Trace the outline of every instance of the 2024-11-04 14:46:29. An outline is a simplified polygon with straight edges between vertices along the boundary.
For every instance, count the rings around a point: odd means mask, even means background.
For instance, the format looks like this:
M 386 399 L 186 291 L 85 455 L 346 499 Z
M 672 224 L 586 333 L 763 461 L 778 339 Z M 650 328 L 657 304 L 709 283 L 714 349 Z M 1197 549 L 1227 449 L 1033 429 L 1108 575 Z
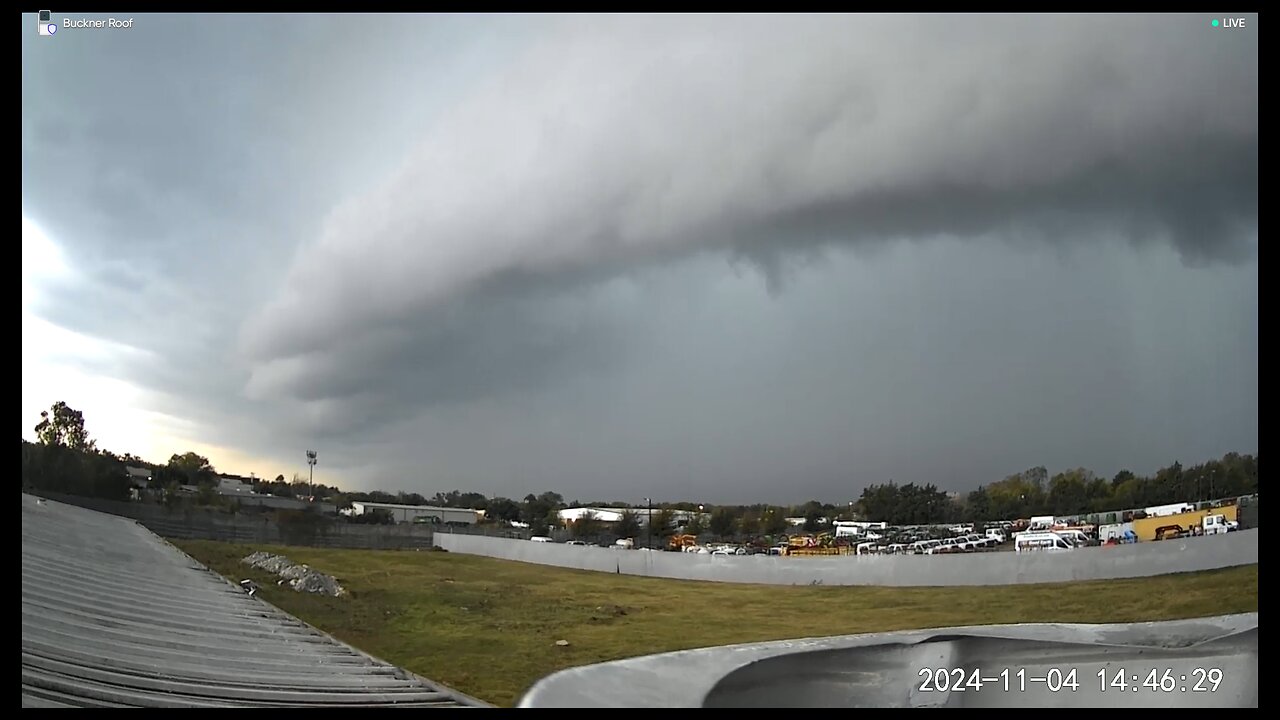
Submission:
M 979 691 L 988 685 L 1005 692 L 1025 692 L 1029 687 L 1042 686 L 1050 692 L 1075 692 L 1081 688 L 1078 671 L 1073 669 L 1050 668 L 1042 674 L 1033 674 L 1024 669 L 1013 671 L 1007 668 L 997 674 L 983 676 L 980 670 L 967 671 L 960 668 L 924 668 L 919 671 L 921 681 L 917 692 L 950 692 Z M 1172 669 L 1152 668 L 1143 673 L 1132 673 L 1123 668 L 1108 669 L 1103 667 L 1096 674 L 1100 692 L 1139 692 L 1143 691 L 1167 693 L 1190 692 L 1215 692 L 1222 682 L 1223 674 L 1220 668 L 1193 668 L 1190 674 L 1175 673 Z

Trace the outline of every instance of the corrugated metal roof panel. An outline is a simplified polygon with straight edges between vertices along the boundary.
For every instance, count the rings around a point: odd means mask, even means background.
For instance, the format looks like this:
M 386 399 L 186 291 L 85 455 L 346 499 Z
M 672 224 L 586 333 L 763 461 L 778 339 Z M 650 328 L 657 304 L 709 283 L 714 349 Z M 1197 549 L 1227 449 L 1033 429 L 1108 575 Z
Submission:
M 484 703 L 366 655 L 247 594 L 131 520 L 22 495 L 22 707 L 301 707 L 487 707 Z

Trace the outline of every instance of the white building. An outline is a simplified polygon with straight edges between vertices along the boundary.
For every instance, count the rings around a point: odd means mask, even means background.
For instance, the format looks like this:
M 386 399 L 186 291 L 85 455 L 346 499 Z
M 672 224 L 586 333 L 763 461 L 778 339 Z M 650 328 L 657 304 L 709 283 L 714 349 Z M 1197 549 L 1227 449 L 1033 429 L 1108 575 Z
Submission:
M 613 523 L 621 520 L 623 513 L 628 512 L 633 513 L 640 527 L 644 528 L 648 526 L 650 511 L 648 507 L 621 508 L 595 507 L 566 508 L 557 512 L 560 523 L 571 523 L 590 513 L 600 522 Z M 669 514 L 675 527 L 684 527 L 696 517 L 705 525 L 709 521 L 710 513 L 701 513 L 694 511 L 670 510 Z M 662 510 L 658 508 L 652 508 L 652 516 L 657 517 Z
M 874 535 L 879 538 L 879 535 L 870 531 L 875 530 L 883 530 L 887 528 L 887 522 L 840 521 L 834 521 L 835 537 L 860 537 L 865 536 L 870 537 Z
M 624 510 L 618 509 L 581 507 L 579 508 L 569 508 L 558 511 L 558 518 L 561 523 L 568 523 L 575 522 L 589 515 L 598 521 L 608 523 L 619 522 L 622 518 Z M 642 511 L 636 515 L 642 524 L 645 511 Z
M 704 527 L 710 522 L 711 513 L 693 511 L 673 510 L 671 513 L 673 524 L 677 527 L 683 527 L 689 524 L 696 518 Z M 647 511 L 647 509 L 640 511 L 642 517 Z M 656 515 L 659 511 L 655 509 L 654 514 Z
M 243 482 L 240 478 L 232 476 L 221 476 L 219 480 L 218 493 L 224 495 L 248 495 L 253 493 L 253 486 Z
M 442 524 L 454 524 L 473 525 L 477 523 L 480 516 L 477 510 L 462 508 L 450 508 L 422 505 L 412 505 L 359 501 L 352 501 L 352 515 L 361 515 L 373 510 L 387 511 L 397 523 L 411 523 L 417 521 L 432 521 Z

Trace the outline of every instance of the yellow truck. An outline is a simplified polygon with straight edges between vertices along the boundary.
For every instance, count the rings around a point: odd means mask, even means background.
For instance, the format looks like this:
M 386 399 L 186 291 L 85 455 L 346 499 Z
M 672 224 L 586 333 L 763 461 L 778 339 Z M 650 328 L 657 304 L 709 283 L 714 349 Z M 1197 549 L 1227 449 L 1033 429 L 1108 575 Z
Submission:
M 785 550 L 785 555 L 790 557 L 838 556 L 854 554 L 853 548 L 846 546 L 832 546 L 830 547 L 790 547 Z
M 1238 521 L 1238 507 L 1234 505 L 1226 505 L 1221 507 L 1198 510 L 1165 516 L 1140 518 L 1132 520 L 1133 530 L 1139 541 L 1151 541 L 1169 539 L 1193 534 L 1196 528 L 1203 528 L 1206 516 L 1221 515 L 1228 521 Z
M 831 533 L 827 532 L 815 536 L 805 535 L 794 535 L 789 537 L 787 545 L 782 554 L 794 557 L 844 555 L 854 554 L 854 549 L 842 538 L 838 541 Z

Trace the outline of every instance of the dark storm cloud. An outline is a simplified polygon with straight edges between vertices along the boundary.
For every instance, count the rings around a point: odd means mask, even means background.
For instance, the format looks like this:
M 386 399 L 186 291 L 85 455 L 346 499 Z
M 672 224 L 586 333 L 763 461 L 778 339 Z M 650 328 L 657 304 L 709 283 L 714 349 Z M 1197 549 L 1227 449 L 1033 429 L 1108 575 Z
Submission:
M 291 382 L 264 369 L 289 357 L 297 374 L 316 356 L 323 366 L 368 366 L 368 348 L 345 339 L 386 321 L 402 325 L 432 356 L 491 356 L 482 337 L 511 336 L 511 327 L 472 328 L 465 338 L 442 332 L 435 310 L 515 273 L 538 277 L 549 287 L 573 287 L 564 274 L 631 266 L 714 250 L 754 260 L 775 283 L 780 260 L 828 245 L 947 235 L 1006 235 L 1070 243 L 1105 235 L 1172 242 L 1189 261 L 1248 259 L 1257 212 L 1256 40 L 1244 37 L 1230 46 L 1179 18 L 1118 18 L 1101 26 L 1081 18 L 758 18 L 719 20 L 713 34 L 706 18 L 678 22 L 577 20 L 435 125 L 396 175 L 366 197 L 351 200 L 330 217 L 308 253 L 298 258 L 280 295 L 247 324 L 245 337 L 258 392 L 291 393 Z M 504 372 L 485 365 L 445 365 L 426 387 L 485 387 Z M 518 379 L 521 365 L 539 356 L 516 339 L 504 365 Z M 438 393 L 426 390 L 412 401 L 428 402 Z
M 1258 150 L 1256 138 L 1252 141 L 1205 141 L 1212 152 L 1195 153 L 1194 161 L 1151 153 L 1132 162 L 1108 158 L 1072 177 L 1042 185 L 1030 179 L 1020 187 L 995 190 L 975 184 L 951 183 L 894 191 L 871 192 L 859 197 L 817 203 L 782 214 L 755 228 L 744 228 L 736 237 L 735 250 L 759 263 L 773 279 L 784 257 L 808 249 L 847 243 L 944 236 L 980 237 L 995 234 L 1049 242 L 1083 242 L 1090 238 L 1121 238 L 1136 243 L 1170 242 L 1189 264 L 1217 261 L 1237 263 L 1253 259 L 1257 212 Z
M 850 442 L 830 428 L 859 434 L 869 476 L 955 476 L 959 485 L 1036 460 L 1028 449 L 979 460 L 985 436 L 958 431 L 1027 432 L 1016 401 L 1038 382 L 1056 400 L 1068 373 L 1043 356 L 1015 389 L 988 388 L 1004 413 L 991 420 L 948 415 L 917 448 L 876 426 L 909 435 L 932 406 L 915 391 L 983 374 L 974 315 L 936 326 L 929 337 L 969 358 L 961 371 L 941 353 L 914 348 L 915 363 L 878 359 L 878 372 L 844 370 L 875 345 L 905 343 L 894 319 L 921 316 L 828 275 L 850 249 L 874 266 L 907 242 L 964 239 L 934 282 L 972 275 L 1001 293 L 991 239 L 1069 259 L 1078 248 L 1174 248 L 1184 266 L 1215 268 L 1257 262 L 1257 32 L 1209 33 L 1196 16 L 748 17 L 533 18 L 519 21 L 448 19 L 459 37 L 499 37 L 493 45 L 423 35 L 439 19 L 407 18 L 377 41 L 367 19 L 304 19 L 278 34 L 228 16 L 198 27 L 179 19 L 126 47 L 24 45 L 23 157 L 23 209 L 71 251 L 81 280 L 48 299 L 43 312 L 59 324 L 143 350 L 107 370 L 162 393 L 157 406 L 199 422 L 210 436 L 257 452 L 323 437 L 341 461 L 404 487 L 458 476 L 591 487 L 597 477 L 685 477 L 759 490 L 782 461 L 823 487 L 838 487 Z M 804 336 L 782 330 L 828 311 L 787 286 L 789 277 L 823 277 L 834 286 L 826 305 L 862 304 L 858 321 L 829 318 Z M 744 262 L 758 270 L 773 299 L 740 326 L 718 292 L 743 293 Z M 925 251 L 891 263 L 895 277 L 858 276 L 882 294 L 917 281 L 910 263 L 932 263 Z M 1053 431 L 1097 449 L 1084 409 Z M 877 394 L 875 422 L 850 386 L 898 387 L 901 402 Z M 1030 313 L 1021 297 L 953 301 L 991 316 L 1005 302 Z M 1239 313 L 1236 295 L 1219 292 L 1206 301 L 1224 314 Z M 1115 397 L 1125 375 L 1100 379 L 1097 398 Z M 433 449 L 433 475 L 420 477 L 417 446 Z M 1149 288 L 1174 295 L 1186 278 L 1168 267 L 1169 281 Z M 1144 462 L 1165 452 L 1158 442 L 1135 438 Z M 1034 328 L 1037 321 L 1015 312 L 1006 325 Z M 1231 337 L 1231 357 L 1248 350 L 1248 338 Z M 1119 451 L 1096 450 L 1100 462 L 1124 462 Z M 1087 323 L 1065 323 L 1079 341 Z M 1072 305 L 1066 281 L 1054 297 Z M 953 303 L 940 289 L 934 307 Z
M 513 299 L 509 288 L 500 295 L 464 297 L 447 306 L 436 307 L 410 320 L 382 325 L 347 337 L 348 352 L 297 357 L 259 367 L 248 390 L 254 396 L 261 385 L 306 403 L 355 400 L 360 407 L 371 404 L 381 410 L 375 417 L 357 411 L 332 418 L 332 423 L 315 429 L 326 436 L 367 430 L 369 423 L 381 424 L 406 418 L 428 407 L 482 400 L 543 385 L 567 376 L 580 376 L 605 370 L 629 344 L 625 329 L 615 323 L 619 316 L 600 304 L 609 302 L 598 293 L 580 293 L 563 299 L 524 295 Z

